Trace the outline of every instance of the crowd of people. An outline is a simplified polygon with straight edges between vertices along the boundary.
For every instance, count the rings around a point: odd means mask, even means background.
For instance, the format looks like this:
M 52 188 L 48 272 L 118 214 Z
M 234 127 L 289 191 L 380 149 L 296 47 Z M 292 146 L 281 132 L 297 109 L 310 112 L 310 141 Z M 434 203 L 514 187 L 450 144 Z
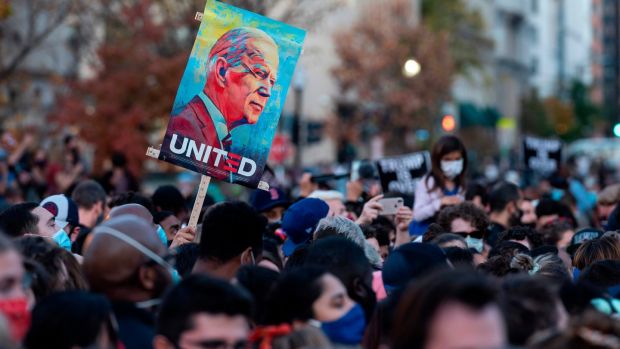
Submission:
M 300 180 L 297 198 L 280 188 L 253 191 L 248 201 L 225 201 L 205 204 L 197 227 L 187 226 L 192 203 L 174 185 L 163 185 L 148 196 L 135 190 L 136 180 L 127 173 L 119 156 L 107 182 L 84 178 L 71 138 L 65 141 L 67 161 L 46 186 L 43 175 L 14 175 L 26 152 L 13 153 L 2 170 L 0 188 L 4 207 L 0 214 L 0 348 L 113 349 L 233 348 L 498 349 L 512 348 L 547 349 L 620 349 L 620 184 L 591 191 L 578 176 L 562 170 L 532 186 L 503 180 L 475 180 L 469 175 L 467 150 L 460 138 L 445 135 L 432 146 L 430 172 L 417 183 L 415 197 L 393 192 L 378 193 L 377 187 L 351 181 L 345 194 L 305 176 Z M 384 198 L 401 198 L 404 204 L 392 213 L 383 206 Z M 41 155 L 31 154 L 29 171 L 36 174 Z

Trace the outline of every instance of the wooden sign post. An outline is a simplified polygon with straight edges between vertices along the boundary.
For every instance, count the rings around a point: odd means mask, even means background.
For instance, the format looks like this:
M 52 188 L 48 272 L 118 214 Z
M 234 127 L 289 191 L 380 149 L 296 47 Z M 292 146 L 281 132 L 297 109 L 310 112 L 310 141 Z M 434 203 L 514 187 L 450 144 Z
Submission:
M 205 200 L 210 182 L 212 177 L 202 175 L 198 190 L 191 213 L 189 221 L 188 226 L 193 228 L 196 232 L 195 242 L 200 242 L 200 233 L 197 229 L 198 222 L 200 218 L 200 214 Z M 152 147 L 148 147 L 146 155 L 154 159 L 158 159 L 160 151 L 159 149 Z

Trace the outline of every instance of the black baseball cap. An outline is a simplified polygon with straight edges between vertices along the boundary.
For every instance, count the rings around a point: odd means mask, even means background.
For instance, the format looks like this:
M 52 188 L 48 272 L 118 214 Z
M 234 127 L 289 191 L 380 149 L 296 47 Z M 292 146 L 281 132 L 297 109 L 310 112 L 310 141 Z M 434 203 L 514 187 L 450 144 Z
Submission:
M 570 245 L 567 247 L 567 251 L 571 256 L 574 255 L 577 250 L 583 242 L 597 239 L 603 236 L 604 232 L 601 230 L 593 228 L 586 228 L 576 232 L 574 236 L 572 237 Z

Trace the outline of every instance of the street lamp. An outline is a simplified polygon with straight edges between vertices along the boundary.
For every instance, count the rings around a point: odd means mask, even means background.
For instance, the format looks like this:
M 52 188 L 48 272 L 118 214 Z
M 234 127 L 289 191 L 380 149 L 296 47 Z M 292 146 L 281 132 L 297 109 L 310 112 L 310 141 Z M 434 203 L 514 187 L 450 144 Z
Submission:
M 405 62 L 405 63 L 403 67 L 403 75 L 408 78 L 412 78 L 419 74 L 421 70 L 421 66 L 420 65 L 415 59 L 411 58 Z

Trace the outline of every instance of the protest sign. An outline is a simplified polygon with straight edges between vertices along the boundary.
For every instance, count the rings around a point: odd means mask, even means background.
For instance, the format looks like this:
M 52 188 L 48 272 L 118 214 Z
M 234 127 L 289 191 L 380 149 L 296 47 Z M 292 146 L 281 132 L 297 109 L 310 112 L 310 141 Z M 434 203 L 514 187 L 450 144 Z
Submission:
M 217 1 L 207 1 L 197 37 L 178 90 L 160 152 L 159 159 L 217 179 L 254 188 L 258 187 L 265 167 L 278 121 L 305 36 L 305 31 Z
M 559 170 L 562 159 L 562 143 L 560 140 L 539 138 L 526 136 L 523 141 L 523 154 L 524 164 L 526 168 L 542 175 L 549 175 Z
M 382 187 L 384 192 L 394 191 L 413 195 L 418 181 L 431 170 L 430 154 L 426 151 L 399 156 L 381 159 L 377 161 L 377 167 Z

